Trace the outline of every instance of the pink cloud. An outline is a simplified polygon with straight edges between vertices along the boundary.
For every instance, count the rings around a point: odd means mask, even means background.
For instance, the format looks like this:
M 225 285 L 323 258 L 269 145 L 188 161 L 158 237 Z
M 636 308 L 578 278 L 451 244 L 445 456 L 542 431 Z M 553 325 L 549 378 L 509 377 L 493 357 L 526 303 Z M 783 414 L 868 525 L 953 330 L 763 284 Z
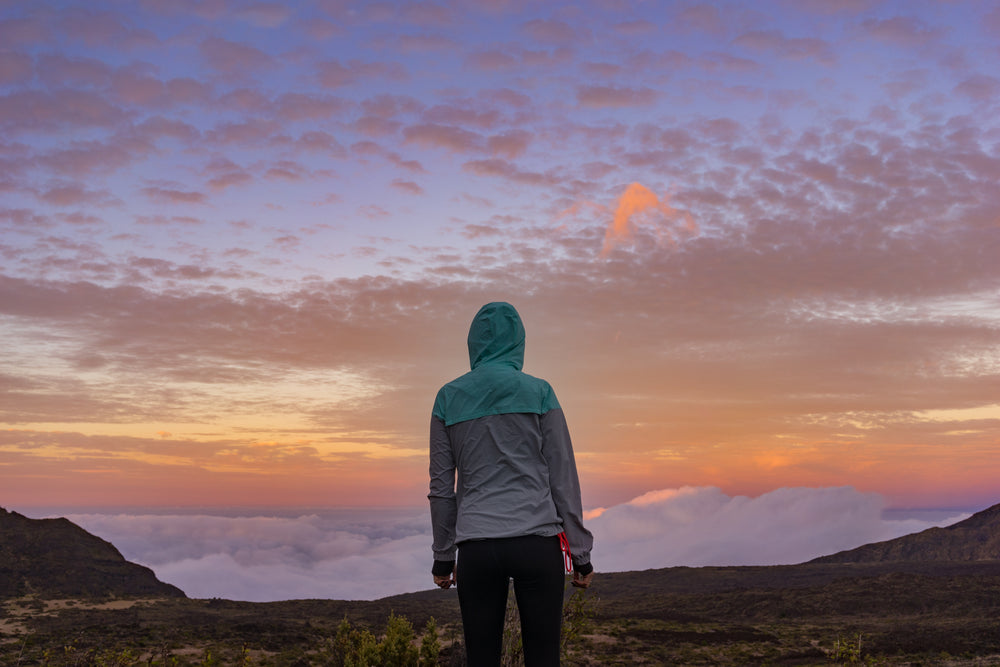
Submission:
M 284 24 L 289 18 L 292 10 L 286 5 L 278 3 L 257 2 L 237 9 L 234 13 L 235 17 L 260 27 L 269 28 L 276 28 Z
M 512 159 L 519 157 L 526 151 L 528 146 L 532 139 L 532 134 L 524 130 L 512 130 L 501 134 L 490 136 L 487 141 L 487 147 L 491 153 L 505 158 Z
M 390 152 L 385 155 L 393 164 L 397 166 L 413 173 L 422 174 L 427 173 L 427 170 L 425 169 L 420 161 L 411 159 L 410 160 L 404 159 L 396 153 Z
M 596 78 L 609 79 L 617 78 L 623 73 L 624 69 L 622 65 L 614 63 L 585 63 L 581 65 L 581 69 L 588 79 Z
M 366 116 L 358 119 L 354 122 L 353 126 L 356 131 L 363 135 L 371 137 L 381 137 L 392 136 L 398 133 L 402 123 L 381 117 L 371 116 Z
M 458 127 L 427 123 L 407 127 L 403 131 L 406 143 L 412 143 L 427 147 L 443 148 L 455 152 L 466 152 L 479 150 L 483 142 L 481 136 Z
M 479 95 L 482 99 L 489 103 L 498 103 L 518 109 L 525 109 L 531 106 L 532 100 L 528 95 L 508 88 L 502 88 L 500 89 L 481 91 Z
M 13 226 L 18 227 L 32 228 L 37 227 L 50 227 L 53 223 L 49 218 L 34 211 L 29 209 L 19 208 L 20 209 L 0 208 L 0 219 L 9 223 Z
M 657 29 L 657 25 L 644 19 L 637 19 L 616 23 L 612 28 L 617 32 L 626 35 L 641 35 L 653 32 Z
M 169 138 L 184 143 L 192 143 L 199 139 L 201 135 L 197 128 L 181 120 L 159 116 L 152 116 L 135 127 L 136 133 L 153 141 L 162 138 Z
M 72 90 L 60 90 L 50 93 L 32 90 L 10 92 L 7 96 L 0 96 L 0 127 L 5 126 L 14 128 L 51 129 L 68 126 L 89 127 L 112 127 L 123 121 L 127 117 L 123 110 L 107 101 L 104 96 L 89 92 Z
M 209 66 L 224 74 L 241 74 L 250 73 L 263 68 L 270 68 L 273 64 L 273 59 L 267 54 L 253 46 L 214 36 L 205 39 L 200 46 L 201 55 Z
M 425 105 L 415 98 L 403 95 L 381 94 L 364 100 L 361 104 L 362 108 L 366 114 L 386 118 L 392 118 L 405 114 L 413 114 L 421 112 Z
M 83 205 L 105 207 L 121 203 L 107 190 L 91 190 L 77 183 L 61 183 L 43 190 L 37 194 L 39 200 L 45 203 L 57 206 L 70 206 Z
M 87 58 L 68 58 L 60 54 L 50 54 L 41 54 L 38 59 L 38 76 L 48 85 L 66 85 L 104 87 L 111 81 L 112 70 L 109 66 L 98 60 Z
M 42 154 L 37 157 L 38 163 L 46 167 L 54 173 L 78 177 L 82 177 L 94 173 L 116 171 L 149 154 L 152 150 L 152 146 L 140 140 L 117 139 L 109 142 L 72 142 L 63 147 Z
M 33 75 L 33 65 L 31 57 L 26 54 L 15 52 L 0 52 L 0 85 L 6 85 L 23 83 L 29 80 Z
M 873 38 L 885 42 L 902 46 L 913 47 L 921 46 L 941 38 L 944 34 L 942 30 L 931 28 L 914 17 L 897 16 L 886 19 L 868 19 L 862 22 L 859 27 L 864 33 Z
M 276 100 L 275 109 L 275 114 L 283 120 L 292 121 L 317 120 L 324 120 L 341 114 L 349 107 L 349 103 L 341 98 L 301 93 L 287 93 L 282 95 Z
M 256 114 L 263 114 L 272 112 L 273 106 L 271 98 L 259 90 L 253 88 L 241 87 L 227 92 L 219 97 L 216 106 L 225 110 Z
M 212 99 L 213 93 L 212 89 L 208 84 L 189 78 L 176 78 L 166 81 L 167 94 L 173 104 L 206 104 Z
M 814 59 L 822 63 L 832 63 L 835 59 L 830 43 L 818 38 L 787 38 L 775 29 L 770 31 L 753 31 L 742 34 L 733 41 L 734 45 L 758 51 L 769 52 L 784 58 L 795 60 Z
M 430 123 L 453 125 L 469 125 L 484 129 L 494 128 L 500 121 L 500 113 L 494 109 L 480 110 L 454 104 L 437 105 L 426 110 L 423 115 L 424 120 Z
M 499 159 L 487 159 L 466 162 L 463 166 L 464 170 L 480 176 L 499 177 L 513 182 L 540 187 L 553 187 L 560 183 L 561 179 L 553 175 L 521 170 L 508 161 Z
M 346 152 L 343 146 L 333 136 L 326 132 L 315 130 L 303 133 L 295 143 L 303 150 L 325 152 L 335 156 L 343 156 Z
M 570 44 L 579 41 L 578 31 L 564 21 L 541 19 L 535 19 L 524 23 L 521 27 L 526 34 L 537 41 L 558 44 Z
M 762 67 L 758 62 L 726 53 L 718 52 L 716 53 L 710 53 L 698 61 L 698 65 L 703 69 L 710 72 L 719 71 L 741 73 L 751 73 L 760 71 Z
M 439 35 L 404 35 L 390 41 L 393 46 L 403 52 L 422 53 L 439 52 L 443 51 L 454 52 L 460 48 L 460 44 L 453 39 Z
M 703 119 L 692 124 L 692 127 L 697 130 L 700 135 L 710 141 L 730 143 L 734 142 L 743 132 L 742 126 L 737 122 L 728 118 Z M 680 138 L 682 142 L 686 140 L 683 135 L 675 133 L 671 135 Z
M 0 44 L 4 44 L 7 48 L 23 45 L 37 44 L 47 42 L 51 37 L 51 28 L 43 19 L 36 16 L 0 20 Z
M 560 66 L 566 65 L 572 62 L 574 57 L 574 52 L 572 48 L 564 46 L 560 46 L 552 50 L 542 50 L 538 51 L 532 50 L 526 50 L 520 53 L 521 63 L 525 66 L 529 67 L 550 68 L 554 69 Z
M 135 217 L 137 224 L 164 226 L 168 226 L 176 224 L 187 225 L 203 225 L 205 220 L 191 216 L 168 216 L 160 214 L 145 216 L 141 215 Z M 159 261 L 164 264 L 169 264 L 163 260 L 158 260 L 148 259 L 147 262 Z M 135 265 L 133 260 L 132 264 Z
M 664 76 L 675 70 L 683 69 L 692 66 L 696 62 L 694 58 L 684 53 L 672 49 L 660 52 L 643 51 L 627 58 L 628 66 L 634 70 L 646 71 L 651 74 L 661 72 Z
M 155 13 L 168 16 L 179 15 L 194 15 L 207 20 L 215 20 L 223 17 L 229 9 L 229 3 L 225 0 L 143 0 L 143 6 Z
M 204 205 L 208 203 L 207 197 L 204 193 L 157 186 L 149 186 L 140 189 L 144 195 L 152 201 L 159 204 L 195 204 Z
M 220 191 L 232 187 L 245 185 L 252 182 L 253 178 L 251 174 L 243 169 L 233 165 L 231 169 L 220 166 L 211 170 L 215 175 L 210 178 L 207 183 L 213 190 Z
M 346 30 L 344 26 L 340 24 L 321 17 L 312 17 L 308 20 L 300 22 L 298 27 L 307 35 L 315 41 L 325 42 L 335 37 L 345 34 Z
M 1000 37 L 1000 7 L 994 7 L 984 16 L 981 24 L 983 29 L 987 32 L 995 36 Z
M 132 28 L 123 21 L 123 17 L 110 12 L 101 12 L 85 10 L 77 8 L 70 8 L 60 13 L 59 18 L 63 32 L 72 38 L 80 40 L 89 46 L 112 45 L 133 48 L 139 46 L 154 46 L 160 44 L 158 39 L 150 30 Z
M 976 74 L 967 78 L 954 87 L 954 92 L 958 94 L 976 101 L 983 102 L 995 100 L 1000 94 L 1000 79 L 986 74 Z
M 466 63 L 474 68 L 491 71 L 495 71 L 512 70 L 518 67 L 518 62 L 516 58 L 510 54 L 506 52 L 495 50 L 483 51 L 471 54 L 466 60 Z
M 303 180 L 309 176 L 308 170 L 301 164 L 288 160 L 282 160 L 277 162 L 266 170 L 263 178 L 271 180 L 298 181 Z
M 426 2 L 403 5 L 399 10 L 402 20 L 407 23 L 425 26 L 445 27 L 453 24 L 456 19 L 455 13 L 451 8 Z
M 412 181 L 405 181 L 400 179 L 396 179 L 391 182 L 391 187 L 401 192 L 412 195 L 421 195 L 425 194 L 424 189 L 416 183 Z
M 658 97 L 657 91 L 649 88 L 631 88 L 612 86 L 582 86 L 577 89 L 577 101 L 580 106 L 594 108 L 621 108 L 639 106 L 648 106 L 654 104 Z
M 97 216 L 83 213 L 78 211 L 59 215 L 58 216 L 59 219 L 73 225 L 98 225 L 104 223 L 104 219 Z
M 257 119 L 251 119 L 244 122 L 229 122 L 221 123 L 205 133 L 205 138 L 209 141 L 222 145 L 235 145 L 244 146 L 261 143 L 273 136 L 280 130 L 280 124 L 273 121 Z
M 112 75 L 111 89 L 120 101 L 130 105 L 146 107 L 160 107 L 165 100 L 166 86 L 157 78 L 131 71 L 120 71 Z
M 788 3 L 798 9 L 821 15 L 850 14 L 860 14 L 866 12 L 880 4 L 882 0 L 797 0 L 793 3 Z
M 677 18 L 678 22 L 687 27 L 704 32 L 712 34 L 721 34 L 724 30 L 724 26 L 721 14 L 718 8 L 712 5 L 704 4 L 700 4 L 687 7 L 679 12 Z
M 383 62 L 363 62 L 351 59 L 346 66 L 337 61 L 327 61 L 317 64 L 317 73 L 320 84 L 328 88 L 337 88 L 352 84 L 362 80 L 377 78 L 384 78 L 397 81 L 403 80 L 408 77 L 406 71 L 399 63 Z

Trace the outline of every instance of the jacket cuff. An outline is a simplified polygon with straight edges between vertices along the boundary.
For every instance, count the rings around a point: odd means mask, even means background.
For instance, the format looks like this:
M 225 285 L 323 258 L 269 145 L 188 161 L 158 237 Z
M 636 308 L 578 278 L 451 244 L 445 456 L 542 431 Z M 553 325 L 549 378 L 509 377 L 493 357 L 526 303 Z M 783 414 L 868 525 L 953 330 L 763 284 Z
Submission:
M 435 559 L 433 564 L 432 571 L 432 576 L 448 576 L 454 571 L 455 565 L 455 560 L 447 561 L 439 560 Z
M 589 562 L 581 564 L 574 563 L 573 566 L 574 572 L 582 576 L 586 576 L 593 572 L 595 567 Z

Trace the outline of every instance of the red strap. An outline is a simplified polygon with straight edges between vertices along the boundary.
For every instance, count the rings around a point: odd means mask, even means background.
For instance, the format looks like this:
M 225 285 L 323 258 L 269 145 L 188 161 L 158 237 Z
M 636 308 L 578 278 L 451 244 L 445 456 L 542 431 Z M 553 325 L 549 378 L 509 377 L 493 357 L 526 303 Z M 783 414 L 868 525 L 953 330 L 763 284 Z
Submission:
M 563 532 L 558 535 L 562 552 L 563 550 L 566 572 L 571 574 L 573 571 L 571 550 L 565 532 Z

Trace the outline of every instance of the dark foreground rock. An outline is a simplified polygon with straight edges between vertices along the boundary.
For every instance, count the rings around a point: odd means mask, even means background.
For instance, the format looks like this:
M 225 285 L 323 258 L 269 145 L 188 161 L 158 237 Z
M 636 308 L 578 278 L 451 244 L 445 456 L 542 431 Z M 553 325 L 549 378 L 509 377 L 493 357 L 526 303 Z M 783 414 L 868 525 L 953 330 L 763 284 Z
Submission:
M 69 598 L 148 597 L 182 598 L 186 595 L 177 587 L 161 582 L 149 568 L 127 561 L 112 544 L 88 532 L 66 519 L 33 519 L 0 508 L 0 599 L 31 595 L 46 599 Z

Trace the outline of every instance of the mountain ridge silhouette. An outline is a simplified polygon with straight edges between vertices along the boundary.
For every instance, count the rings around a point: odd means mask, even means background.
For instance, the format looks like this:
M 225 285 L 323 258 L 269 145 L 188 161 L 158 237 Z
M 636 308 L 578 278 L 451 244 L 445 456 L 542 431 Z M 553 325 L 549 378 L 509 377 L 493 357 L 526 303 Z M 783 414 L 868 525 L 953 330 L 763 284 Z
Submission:
M 866 544 L 859 547 L 812 559 L 808 563 L 864 563 L 910 561 L 959 561 L 1000 560 L 1000 503 L 974 514 L 965 520 L 945 527 L 935 527 L 889 540 Z
M 33 519 L 0 507 L 0 599 L 30 595 L 48 599 L 83 597 L 187 597 L 179 588 L 158 580 L 151 569 L 126 560 L 114 545 L 92 534 L 65 518 Z

